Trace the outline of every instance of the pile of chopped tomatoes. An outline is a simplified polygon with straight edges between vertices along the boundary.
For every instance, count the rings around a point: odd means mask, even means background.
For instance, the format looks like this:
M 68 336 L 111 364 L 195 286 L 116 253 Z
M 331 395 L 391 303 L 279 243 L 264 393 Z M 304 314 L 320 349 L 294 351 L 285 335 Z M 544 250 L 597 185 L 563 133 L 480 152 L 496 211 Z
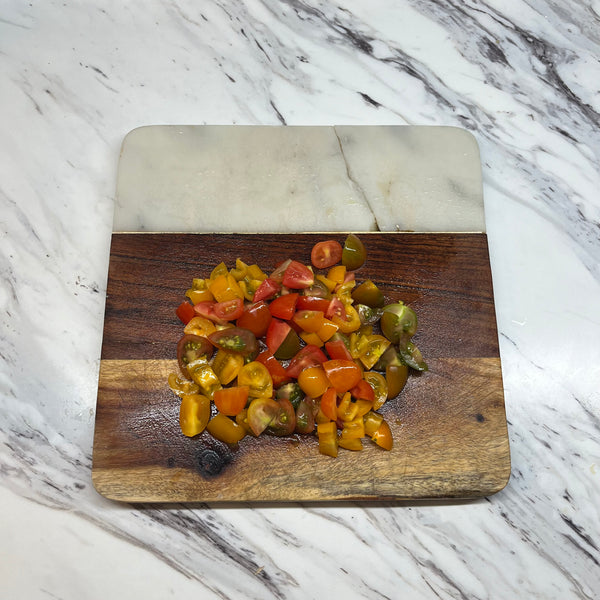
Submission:
M 414 310 L 400 302 L 386 305 L 383 294 L 371 280 L 356 282 L 355 271 L 365 263 L 366 251 L 359 237 L 350 233 L 343 247 L 335 239 L 318 242 L 311 251 L 311 266 L 291 259 L 284 260 L 268 275 L 256 264 L 248 265 L 238 258 L 233 269 L 219 263 L 207 279 L 194 279 L 176 313 L 184 325 L 184 333 L 176 347 L 181 376 L 172 372 L 168 385 L 181 398 L 180 426 L 184 435 L 192 437 L 206 430 L 214 437 L 228 444 L 235 444 L 247 435 L 258 436 L 267 433 L 279 436 L 316 433 L 320 453 L 336 457 L 340 447 L 350 450 L 363 450 L 363 438 L 369 438 L 383 449 L 392 450 L 393 442 L 390 427 L 378 411 L 388 399 L 396 397 L 405 385 L 410 369 L 425 371 L 427 366 L 412 339 L 418 325 Z

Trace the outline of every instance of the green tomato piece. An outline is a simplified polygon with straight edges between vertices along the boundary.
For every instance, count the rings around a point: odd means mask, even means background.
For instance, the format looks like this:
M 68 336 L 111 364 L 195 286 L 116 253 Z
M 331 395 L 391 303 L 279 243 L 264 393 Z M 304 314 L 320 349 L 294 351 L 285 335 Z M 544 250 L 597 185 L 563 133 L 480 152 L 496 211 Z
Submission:
M 351 294 L 352 298 L 356 303 L 365 305 L 372 308 L 379 308 L 384 306 L 384 296 L 380 289 L 371 280 L 367 280 L 354 289 Z
M 349 270 L 355 270 L 362 266 L 366 259 L 366 250 L 364 245 L 360 239 L 356 235 L 351 233 L 347 237 L 344 244 L 342 255 L 342 264 Z
M 383 334 L 393 343 L 398 343 L 401 337 L 405 335 L 410 338 L 414 335 L 417 329 L 417 317 L 415 312 L 409 307 L 401 302 L 388 305 L 383 308 L 383 313 L 381 317 L 380 324 Z
M 282 360 L 290 359 L 297 354 L 301 347 L 301 342 L 299 337 L 295 331 L 291 329 L 280 346 L 274 354 L 275 358 Z

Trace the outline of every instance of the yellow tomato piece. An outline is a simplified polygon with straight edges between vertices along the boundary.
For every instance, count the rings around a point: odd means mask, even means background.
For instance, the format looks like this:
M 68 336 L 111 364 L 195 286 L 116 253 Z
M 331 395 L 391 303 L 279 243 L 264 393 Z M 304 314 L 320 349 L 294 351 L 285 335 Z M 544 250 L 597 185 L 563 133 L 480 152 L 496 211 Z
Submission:
M 384 420 L 382 415 L 376 412 L 370 411 L 363 417 L 364 421 L 365 430 L 365 434 L 370 437 L 374 435 Z
M 346 439 L 361 438 L 365 436 L 365 432 L 364 421 L 362 416 L 356 416 L 353 420 L 344 422 L 344 424 L 340 438 L 341 437 Z
M 219 349 L 216 354 L 213 360 L 212 367 L 222 385 L 226 385 L 232 382 L 238 375 L 244 364 L 244 358 L 240 353 L 228 351 L 224 349 Z
M 244 295 L 238 283 L 230 273 L 217 275 L 212 281 L 209 286 L 209 289 L 217 302 L 223 302 L 237 298 L 244 298 Z
M 235 280 L 239 282 L 241 280 L 247 275 L 248 265 L 238 258 L 236 260 L 236 266 L 230 270 L 230 274 L 234 277 Z
M 388 451 L 392 449 L 393 445 L 393 439 L 392 435 L 391 430 L 388 423 L 384 420 L 379 427 L 371 437 L 372 440 L 379 446 L 383 448 Z
M 355 402 L 352 402 L 351 393 L 347 391 L 343 396 L 341 401 L 337 407 L 337 415 L 340 420 L 344 422 L 350 421 L 354 420 L 357 416 L 358 412 L 358 407 Z
M 352 332 L 349 339 L 350 349 L 350 353 L 352 358 L 356 359 L 362 357 L 367 351 L 369 347 L 369 342 L 368 337 L 357 332 Z
M 375 398 L 373 406 L 374 411 L 380 409 L 388 398 L 388 391 L 386 379 L 382 374 L 374 371 L 368 371 L 364 373 L 363 378 L 370 384 L 374 391 Z
M 316 279 L 325 285 L 329 292 L 332 292 L 335 288 L 337 284 L 336 282 L 324 276 L 325 275 L 317 274 Z
M 348 450 L 355 451 L 362 451 L 363 447 L 361 439 L 357 438 L 345 438 L 341 435 L 338 439 L 338 445 L 343 448 Z
M 258 265 L 255 264 L 248 266 L 247 275 L 250 279 L 255 280 L 262 281 L 267 278 L 267 275 L 262 271 Z
M 360 361 L 364 364 L 365 368 L 370 369 L 374 366 L 391 343 L 385 336 L 374 334 L 367 337 L 367 350 L 360 355 Z
M 208 423 L 206 427 L 207 430 L 212 436 L 221 441 L 228 444 L 234 444 L 240 441 L 246 434 L 245 428 L 233 420 L 221 413 L 217 413 Z
M 329 319 L 325 319 L 323 324 L 317 333 L 318 337 L 320 338 L 322 342 L 326 342 L 338 331 L 339 327 Z
M 346 267 L 343 265 L 337 265 L 330 268 L 327 274 L 327 279 L 336 283 L 339 284 L 343 283 L 346 276 Z
M 197 394 L 187 394 L 182 397 L 182 401 L 180 407 L 179 421 L 181 430 L 184 435 L 188 437 L 194 437 L 204 430 L 210 418 L 210 399 L 205 396 Z
M 333 457 L 337 457 L 338 451 L 338 446 L 337 427 L 334 421 L 329 421 L 325 423 L 318 423 L 317 428 L 317 432 L 319 443 L 319 452 Z
M 345 308 L 346 319 L 334 314 L 332 317 L 332 321 L 338 326 L 340 332 L 345 333 L 350 333 L 359 329 L 361 325 L 361 322 L 358 313 L 354 307 L 350 305 L 346 305 Z
M 208 285 L 209 285 L 211 281 L 218 277 L 218 276 L 223 275 L 228 273 L 228 271 L 227 267 L 224 262 L 221 262 L 214 268 L 210 275 L 210 280 L 209 278 Z
M 215 323 L 203 317 L 198 316 L 192 318 L 187 324 L 184 329 L 184 334 L 191 334 L 204 337 L 207 337 L 216 330 Z
M 212 293 L 207 289 L 195 289 L 191 288 L 186 291 L 185 295 L 191 300 L 192 304 L 197 304 L 201 302 L 210 301 L 214 300 Z
M 318 347 L 322 347 L 324 343 L 320 336 L 316 333 L 312 332 L 301 332 L 299 335 L 303 341 L 307 344 L 314 345 Z
M 298 383 L 303 392 L 308 396 L 312 398 L 319 398 L 331 385 L 322 367 L 310 367 L 302 370 L 298 376 Z
M 238 386 L 248 386 L 249 390 L 249 397 L 254 398 L 271 398 L 273 395 L 273 383 L 271 375 L 265 365 L 257 361 L 252 361 L 241 368 L 237 378 Z
M 203 361 L 197 361 L 187 366 L 188 372 L 193 380 L 198 385 L 205 395 L 211 398 L 216 390 L 221 389 L 222 386 L 217 376 L 209 364 Z
M 181 397 L 186 394 L 194 394 L 198 392 L 200 388 L 197 384 L 181 377 L 175 373 L 170 373 L 168 377 L 168 384 L 171 390 L 177 395 Z

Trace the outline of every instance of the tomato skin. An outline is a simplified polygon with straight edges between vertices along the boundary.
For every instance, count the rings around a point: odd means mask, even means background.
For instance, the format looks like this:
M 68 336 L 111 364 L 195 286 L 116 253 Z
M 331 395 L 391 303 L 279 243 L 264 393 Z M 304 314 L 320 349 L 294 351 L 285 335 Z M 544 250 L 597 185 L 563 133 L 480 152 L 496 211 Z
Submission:
M 323 363 L 323 367 L 329 380 L 338 393 L 346 392 L 358 384 L 362 377 L 361 369 L 353 361 L 334 359 Z
M 297 261 L 292 260 L 284 272 L 282 282 L 284 286 L 293 289 L 303 289 L 312 286 L 314 282 L 314 274 L 307 266 Z
M 321 269 L 329 268 L 342 260 L 342 246 L 336 240 L 328 240 L 326 241 L 319 242 L 313 246 L 311 253 L 311 261 L 314 267 Z
M 290 325 L 283 321 L 273 318 L 266 332 L 266 344 L 271 353 L 275 354 L 286 338 L 291 329 Z
M 196 316 L 196 311 L 195 313 L 194 308 L 189 302 L 183 301 L 178 307 L 175 312 L 177 316 L 184 325 L 187 325 L 192 318 Z
M 215 391 L 213 396 L 213 400 L 219 412 L 227 416 L 235 416 L 241 412 L 245 407 L 248 399 L 249 389 L 247 386 L 234 386 Z
M 298 299 L 296 307 L 297 311 L 304 310 L 309 310 L 320 311 L 325 314 L 328 310 L 330 305 L 330 299 L 328 299 L 316 296 L 305 295 L 301 295 Z
M 269 350 L 265 350 L 259 354 L 255 359 L 265 365 L 272 378 L 274 387 L 278 388 L 289 381 L 289 377 L 284 366 L 279 362 Z
M 310 344 L 303 347 L 291 360 L 286 370 L 288 376 L 296 379 L 305 368 L 317 366 L 327 361 L 327 356 L 316 346 Z
M 285 320 L 290 320 L 294 315 L 299 294 L 295 293 L 290 293 L 277 297 L 270 303 L 268 307 L 271 314 L 274 317 Z
M 194 437 L 204 430 L 210 418 L 210 399 L 205 396 L 198 394 L 187 394 L 182 397 L 182 401 L 180 406 L 179 421 L 181 430 L 184 435 L 188 437 Z
M 330 358 L 333 359 L 352 360 L 352 356 L 345 344 L 341 339 L 338 339 L 333 341 L 329 341 L 325 343 L 325 348 Z
M 230 321 L 238 319 L 242 314 L 244 310 L 244 304 L 242 298 L 235 298 L 233 299 L 216 303 L 213 308 L 214 315 L 219 319 L 225 321 Z
M 257 338 L 263 337 L 265 334 L 271 321 L 272 317 L 267 304 L 263 301 L 259 301 L 245 307 L 242 313 L 237 320 L 237 326 L 252 331 Z
M 350 389 L 351 394 L 354 398 L 368 400 L 372 404 L 375 400 L 375 393 L 373 387 L 366 381 L 363 379 L 358 382 L 358 384 Z
M 253 298 L 253 302 L 257 302 L 268 299 L 273 298 L 281 289 L 281 285 L 276 281 L 271 278 L 265 278 L 255 292 Z
M 209 422 L 206 427 L 207 431 L 215 438 L 228 444 L 235 444 L 241 440 L 246 434 L 245 429 L 235 421 L 221 413 L 217 413 Z
M 330 385 L 330 383 L 322 367 L 318 366 L 313 367 L 309 367 L 301 371 L 298 377 L 298 383 L 305 394 L 312 398 L 318 398 L 327 390 Z
M 337 394 L 335 388 L 329 387 L 321 397 L 320 404 L 320 409 L 330 420 L 335 421 L 337 420 Z

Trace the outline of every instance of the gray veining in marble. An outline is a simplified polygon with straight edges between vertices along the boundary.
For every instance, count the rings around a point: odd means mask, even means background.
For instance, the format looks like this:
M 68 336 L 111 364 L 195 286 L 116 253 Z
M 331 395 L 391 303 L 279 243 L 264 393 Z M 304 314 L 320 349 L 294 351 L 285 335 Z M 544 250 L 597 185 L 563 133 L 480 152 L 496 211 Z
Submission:
M 472 2 L 244 0 L 146 2 L 143 6 L 93 0 L 85 3 L 25 3 L 8 0 L 0 12 L 0 478 L 0 597 L 19 599 L 123 597 L 157 600 L 167 597 L 244 598 L 490 598 L 595 599 L 600 588 L 600 312 L 600 6 L 597 0 L 529 0 Z M 116 506 L 97 495 L 90 482 L 92 439 L 107 265 L 120 143 L 128 131 L 145 124 L 430 125 L 464 128 L 474 136 L 481 153 L 486 224 L 493 272 L 513 470 L 508 488 L 480 502 L 421 505 L 247 507 L 175 506 L 171 508 Z

